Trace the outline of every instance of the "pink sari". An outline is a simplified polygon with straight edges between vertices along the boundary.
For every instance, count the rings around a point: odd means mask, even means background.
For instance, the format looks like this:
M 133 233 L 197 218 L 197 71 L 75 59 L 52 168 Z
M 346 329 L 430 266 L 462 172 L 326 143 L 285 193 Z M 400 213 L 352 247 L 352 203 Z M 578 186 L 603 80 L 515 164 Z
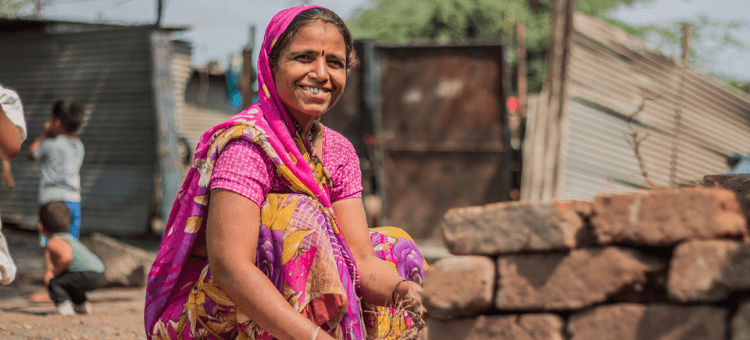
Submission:
M 240 311 L 213 281 L 208 261 L 191 257 L 190 253 L 199 234 L 205 232 L 209 198 L 209 184 L 214 165 L 224 147 L 232 140 L 242 138 L 259 145 L 274 163 L 277 170 L 290 184 L 290 194 L 268 194 L 261 210 L 261 222 L 256 264 L 276 286 L 280 293 L 301 313 L 335 338 L 342 339 L 362 339 L 378 327 L 376 319 L 363 314 L 358 273 L 351 252 L 338 227 L 326 183 L 331 183 L 321 164 L 313 162 L 295 131 L 289 116 L 277 95 L 267 57 L 276 40 L 300 12 L 318 6 L 300 6 L 279 12 L 268 26 L 258 62 L 261 97 L 260 102 L 204 133 L 196 149 L 195 160 L 174 203 L 159 251 L 148 277 L 145 313 L 145 328 L 150 339 L 272 339 L 271 335 L 262 330 Z M 373 244 L 381 257 L 391 258 L 392 267 L 405 277 L 420 282 L 424 276 L 425 263 L 410 239 L 396 232 L 390 237 L 391 229 L 372 234 Z M 397 255 L 393 249 L 401 249 Z

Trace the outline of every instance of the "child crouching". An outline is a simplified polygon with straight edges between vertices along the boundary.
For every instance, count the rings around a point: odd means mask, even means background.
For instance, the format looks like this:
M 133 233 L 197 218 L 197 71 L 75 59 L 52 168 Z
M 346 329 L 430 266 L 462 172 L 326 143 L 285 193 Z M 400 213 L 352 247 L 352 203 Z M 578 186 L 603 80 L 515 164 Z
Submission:
M 71 315 L 75 313 L 88 314 L 91 310 L 85 292 L 102 287 L 105 281 L 104 272 L 104 266 L 101 260 L 68 232 L 72 217 L 71 212 L 65 202 L 55 202 L 46 203 L 39 211 L 39 228 L 41 233 L 50 240 L 45 248 L 46 266 L 44 280 L 48 288 L 49 294 L 56 306 L 59 313 L 65 315 Z

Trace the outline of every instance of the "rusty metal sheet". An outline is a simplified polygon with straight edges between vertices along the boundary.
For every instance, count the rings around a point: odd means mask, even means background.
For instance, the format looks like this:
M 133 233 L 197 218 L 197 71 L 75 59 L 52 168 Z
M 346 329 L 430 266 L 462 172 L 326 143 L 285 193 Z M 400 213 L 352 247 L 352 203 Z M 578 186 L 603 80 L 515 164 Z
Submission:
M 480 149 L 485 151 L 502 152 L 504 145 L 503 126 L 500 122 L 504 103 L 501 84 L 502 62 L 502 53 L 499 45 L 494 47 L 457 47 L 389 48 L 383 50 L 382 69 L 383 126 L 388 150 L 408 150 L 473 151 Z
M 384 214 L 379 222 L 401 227 L 416 238 L 439 237 L 438 223 L 448 208 L 489 203 L 508 199 L 508 168 L 504 163 L 506 140 L 504 118 L 504 90 L 502 86 L 503 55 L 501 42 L 494 41 L 489 43 L 435 46 L 413 45 L 385 45 L 366 40 L 354 42 L 361 61 L 348 75 L 346 90 L 337 104 L 320 120 L 326 125 L 344 134 L 355 146 L 362 162 L 364 193 L 379 196 L 382 201 Z
M 431 153 L 389 152 L 386 168 L 388 176 L 387 191 L 389 195 L 389 219 L 392 225 L 402 228 L 415 238 L 440 238 L 439 224 L 445 211 L 451 208 L 478 205 L 506 200 L 508 190 L 502 153 L 435 152 Z
M 503 58 L 501 44 L 484 46 L 401 46 L 381 48 L 381 72 L 382 124 L 385 149 L 389 223 L 403 228 L 417 238 L 439 237 L 438 225 L 445 211 L 449 208 L 484 204 L 507 199 L 509 174 L 504 158 L 506 143 L 502 80 Z

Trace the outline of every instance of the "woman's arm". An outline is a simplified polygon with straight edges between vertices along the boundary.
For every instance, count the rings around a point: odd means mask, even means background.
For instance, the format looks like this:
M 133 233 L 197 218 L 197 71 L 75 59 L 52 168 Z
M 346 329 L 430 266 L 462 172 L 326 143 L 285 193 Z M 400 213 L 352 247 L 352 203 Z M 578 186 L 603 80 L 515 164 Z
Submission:
M 18 126 L 15 125 L 6 114 L 0 105 L 0 159 L 7 160 L 13 160 L 19 153 L 22 141 L 22 136 Z
M 232 301 L 261 328 L 281 340 L 291 339 L 308 340 L 317 326 L 296 311 L 261 270 L 256 267 L 255 263 L 260 224 L 260 207 L 252 201 L 236 193 L 222 189 L 211 190 L 208 212 L 206 234 L 207 250 L 213 278 Z M 314 339 L 333 339 L 328 335 L 319 331 Z
M 395 302 L 391 301 L 395 288 L 397 301 L 400 297 L 409 295 L 421 301 L 422 288 L 417 284 L 410 281 L 399 284 L 402 279 L 386 262 L 378 258 L 372 245 L 367 227 L 366 216 L 361 198 L 353 198 L 334 202 L 332 205 L 337 217 L 341 231 L 353 254 L 359 271 L 363 297 L 368 302 L 382 306 Z

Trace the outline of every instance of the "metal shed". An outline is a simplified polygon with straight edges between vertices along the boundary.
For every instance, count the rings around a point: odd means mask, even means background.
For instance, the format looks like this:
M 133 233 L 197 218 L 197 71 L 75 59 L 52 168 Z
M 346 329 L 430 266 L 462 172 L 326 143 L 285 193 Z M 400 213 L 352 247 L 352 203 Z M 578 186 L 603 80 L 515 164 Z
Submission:
M 648 96 L 643 110 L 634 117 L 632 125 L 641 137 L 650 134 L 641 144 L 639 151 L 650 177 L 657 186 L 673 186 L 690 185 L 702 180 L 704 175 L 719 174 L 729 170 L 725 157 L 736 151 L 746 151 L 750 143 L 750 96 L 693 67 L 683 68 L 679 60 L 663 55 L 654 47 L 600 20 L 576 12 L 574 17 L 572 37 L 564 64 L 568 71 L 559 78 L 566 90 L 556 99 L 550 99 L 549 87 L 543 90 L 538 101 L 529 105 L 521 198 L 529 200 L 572 199 L 589 199 L 601 192 L 623 192 L 648 188 L 633 151 L 624 134 L 632 130 L 626 123 Z M 561 106 L 560 115 L 548 115 L 550 103 Z
M 29 136 L 22 146 L 22 154 L 12 162 L 13 174 L 17 182 L 16 190 L 10 194 L 3 192 L 0 196 L 0 208 L 4 221 L 17 224 L 23 228 L 36 229 L 40 171 L 37 163 L 29 161 L 25 156 L 30 144 L 41 132 L 54 101 L 60 99 L 74 100 L 82 104 L 86 112 L 85 126 L 79 136 L 87 149 L 81 172 L 82 194 L 82 233 L 96 231 L 114 235 L 129 235 L 145 233 L 149 230 L 149 219 L 153 211 L 161 210 L 154 207 L 155 175 L 162 174 L 160 191 L 173 198 L 176 193 L 174 174 L 177 169 L 173 150 L 176 144 L 176 135 L 173 122 L 175 106 L 171 72 L 171 30 L 147 26 L 117 26 L 47 21 L 1 20 L 0 58 L 3 62 L 0 72 L 0 84 L 16 89 L 24 104 Z

